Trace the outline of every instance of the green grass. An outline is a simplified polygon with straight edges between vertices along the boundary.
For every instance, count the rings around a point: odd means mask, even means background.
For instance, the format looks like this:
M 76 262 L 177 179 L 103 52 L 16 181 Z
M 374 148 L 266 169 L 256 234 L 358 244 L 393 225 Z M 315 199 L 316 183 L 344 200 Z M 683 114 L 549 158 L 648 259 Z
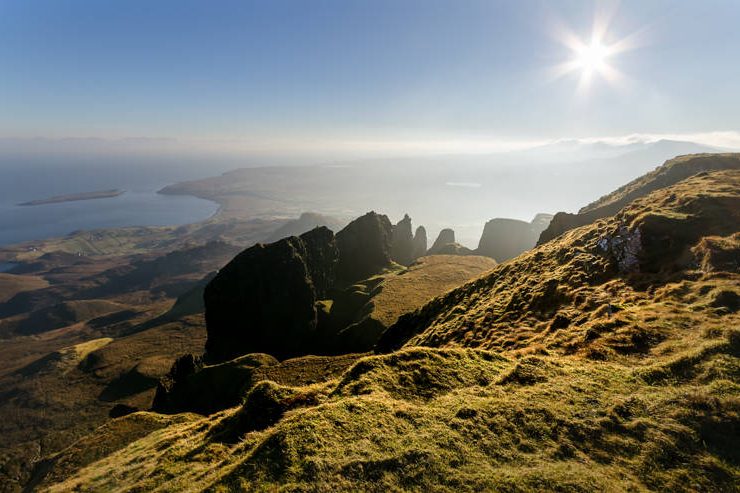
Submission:
M 705 339 L 707 349 L 664 358 L 653 367 L 638 370 L 625 364 L 592 361 L 575 357 L 537 356 L 509 359 L 485 350 L 410 348 L 389 355 L 364 357 L 337 380 L 305 387 L 292 387 L 266 382 L 255 387 L 241 407 L 214 416 L 161 429 L 80 470 L 70 479 L 53 487 L 51 491 L 128 491 L 135 490 L 190 491 L 275 490 L 296 491 L 373 490 L 452 491 L 469 490 L 536 491 L 544 489 L 557 491 L 732 490 L 740 479 L 735 441 L 740 407 L 738 332 L 727 331 Z M 675 379 L 655 379 L 654 374 L 679 374 Z

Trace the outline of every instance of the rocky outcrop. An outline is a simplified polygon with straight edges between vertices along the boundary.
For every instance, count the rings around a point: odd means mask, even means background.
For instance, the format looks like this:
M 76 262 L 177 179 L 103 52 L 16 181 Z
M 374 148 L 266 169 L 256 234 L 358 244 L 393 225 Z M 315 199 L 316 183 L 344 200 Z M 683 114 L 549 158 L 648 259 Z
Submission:
M 254 382 L 253 376 L 255 369 L 266 366 L 278 365 L 278 361 L 270 355 L 257 353 L 245 355 L 230 361 L 214 365 L 204 365 L 201 359 L 191 354 L 184 355 L 177 359 L 168 374 L 159 381 L 152 405 L 152 410 L 162 413 L 196 412 L 202 414 L 209 414 L 239 404 L 245 392 Z
M 486 223 L 475 254 L 491 257 L 500 262 L 510 259 L 535 246 L 542 230 L 546 228 L 553 216 L 546 214 L 539 214 L 530 222 L 504 218 L 494 218 Z
M 455 235 L 454 230 L 448 228 L 441 230 L 437 238 L 430 249 L 426 253 L 426 255 L 472 255 L 473 251 L 461 245 L 455 241 Z
M 406 214 L 393 228 L 392 234 L 391 255 L 392 260 L 402 265 L 408 266 L 414 261 L 414 239 L 412 233 L 412 225 L 411 218 Z
M 655 170 L 627 184 L 613 192 L 584 207 L 576 214 L 561 212 L 557 213 L 546 229 L 541 234 L 537 245 L 542 244 L 572 229 L 590 224 L 599 219 L 612 216 L 632 201 L 660 189 L 671 186 L 685 179 L 702 172 L 730 169 L 740 169 L 740 154 L 697 154 L 678 157 L 667 161 Z
M 601 237 L 597 243 L 599 250 L 603 253 L 611 255 L 617 264 L 619 271 L 623 273 L 635 272 L 639 269 L 641 253 L 642 253 L 642 236 L 639 226 L 632 231 L 625 225 L 621 225 L 618 230 L 612 234 Z
M 391 250 L 393 227 L 387 216 L 378 214 L 372 211 L 353 221 L 336 235 L 336 245 L 338 249 L 339 257 L 336 270 L 337 279 L 344 283 L 352 283 L 377 273 L 392 263 Z
M 416 259 L 425 255 L 427 250 L 427 234 L 425 228 L 422 226 L 418 226 L 416 230 L 413 240 L 414 247 L 413 250 L 413 258 Z
M 434 254 L 447 244 L 455 244 L 455 235 L 454 230 L 447 228 L 441 230 L 438 235 L 432 246 L 428 251 L 427 254 Z
M 435 241 L 430 249 L 430 251 L 441 247 L 447 244 L 455 243 L 455 231 L 449 228 L 441 230 L 438 235 Z
M 348 286 L 377 274 L 392 264 L 391 258 L 393 227 L 386 216 L 370 212 L 352 222 L 335 236 L 328 228 L 320 227 L 298 237 L 293 236 L 270 244 L 258 244 L 240 253 L 207 284 L 203 292 L 207 333 L 205 360 L 210 364 L 226 361 L 247 353 L 269 353 L 280 359 L 309 354 L 329 354 L 345 351 L 337 334 L 345 326 L 336 322 L 331 303 L 320 302 L 334 297 Z M 412 242 L 410 217 L 406 216 L 398 229 L 400 235 L 402 229 L 407 241 L 405 262 L 410 260 Z
M 206 287 L 204 292 L 205 314 L 208 335 L 205 358 L 210 362 L 225 361 L 247 353 L 266 352 L 282 359 L 310 351 L 316 344 L 317 313 L 316 302 L 324 297 L 333 284 L 335 269 L 339 256 L 339 250 L 333 233 L 324 226 L 297 237 L 290 237 L 268 245 L 258 244 L 242 252 L 224 267 Z M 366 242 L 371 239 L 360 235 Z

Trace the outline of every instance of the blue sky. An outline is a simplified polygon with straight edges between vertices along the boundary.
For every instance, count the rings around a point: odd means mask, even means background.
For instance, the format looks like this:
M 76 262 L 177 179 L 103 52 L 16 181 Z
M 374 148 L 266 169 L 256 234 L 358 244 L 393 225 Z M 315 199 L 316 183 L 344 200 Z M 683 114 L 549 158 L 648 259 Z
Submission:
M 666 135 L 740 131 L 740 28 L 740 2 L 734 0 L 671 1 L 653 0 L 610 2 L 522 0 L 513 1 L 355 0 L 176 1 L 162 0 L 0 0 L 0 137 L 172 138 L 195 141 L 244 141 L 296 147 L 319 141 L 328 144 L 361 142 L 529 140 L 645 134 Z M 616 84 L 596 75 L 587 91 L 578 89 L 579 72 L 553 79 L 553 68 L 575 57 L 558 37 L 564 25 L 583 40 L 590 40 L 595 14 L 613 12 L 604 45 L 634 34 L 631 49 L 610 56 L 608 62 L 624 76 Z

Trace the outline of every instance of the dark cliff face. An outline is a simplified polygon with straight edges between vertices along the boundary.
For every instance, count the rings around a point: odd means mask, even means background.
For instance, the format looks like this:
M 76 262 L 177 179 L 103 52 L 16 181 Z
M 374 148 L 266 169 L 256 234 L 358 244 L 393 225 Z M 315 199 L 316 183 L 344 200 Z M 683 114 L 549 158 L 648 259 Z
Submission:
M 391 247 L 393 228 L 391 223 L 387 216 L 378 214 L 372 211 L 352 222 L 336 235 L 336 244 L 339 251 L 339 261 L 337 265 L 336 274 L 338 280 L 345 283 L 351 283 L 368 277 L 380 271 L 391 264 Z
M 414 238 L 412 234 L 412 223 L 411 219 L 408 215 L 404 215 L 404 218 L 393 227 L 391 251 L 391 258 L 399 264 L 407 266 L 411 264 L 416 257 L 414 256 L 415 250 Z
M 515 219 L 497 218 L 488 221 L 484 228 L 476 253 L 480 255 L 491 257 L 500 262 L 510 259 L 535 246 L 542 230 L 546 228 L 553 216 L 545 214 L 538 214 L 531 223 Z
M 293 236 L 270 244 L 258 244 L 240 253 L 209 282 L 204 291 L 205 316 L 208 335 L 205 358 L 208 363 L 223 362 L 248 353 L 267 353 L 281 359 L 308 354 L 326 354 L 342 350 L 341 343 L 336 340 L 336 333 L 343 328 L 327 318 L 326 308 L 316 303 L 330 297 L 345 286 L 376 274 L 391 264 L 391 247 L 393 228 L 386 216 L 371 212 L 353 221 L 335 236 L 327 227 L 320 227 L 298 237 Z M 406 218 L 402 222 L 407 224 L 410 241 L 410 219 Z
M 226 265 L 205 288 L 204 296 L 207 331 L 206 358 L 209 362 L 225 361 L 243 354 L 261 352 L 272 354 L 281 359 L 305 353 L 315 344 L 314 335 L 317 323 L 316 301 L 324 296 L 333 283 L 335 267 L 339 254 L 333 233 L 324 226 L 297 237 L 290 237 L 268 245 L 258 244 L 242 252 Z
M 423 226 L 419 226 L 416 230 L 413 240 L 414 247 L 413 254 L 413 258 L 416 259 L 425 255 L 426 255 L 427 247 L 428 243 L 426 230 Z

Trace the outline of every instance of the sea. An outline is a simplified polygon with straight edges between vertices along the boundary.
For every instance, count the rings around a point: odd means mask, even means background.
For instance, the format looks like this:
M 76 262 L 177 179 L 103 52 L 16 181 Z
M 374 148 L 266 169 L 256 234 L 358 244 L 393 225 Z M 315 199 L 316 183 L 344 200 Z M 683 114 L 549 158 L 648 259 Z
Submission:
M 226 166 L 210 166 L 204 163 L 188 163 L 184 164 L 141 161 L 111 165 L 88 163 L 68 163 L 55 161 L 47 164 L 42 162 L 0 162 L 0 247 L 16 243 L 62 236 L 81 230 L 135 226 L 181 225 L 205 220 L 217 212 L 217 203 L 189 196 L 158 195 L 158 190 L 169 184 L 212 176 L 228 170 Z M 126 192 L 118 197 L 30 206 L 19 206 L 23 202 L 61 195 L 119 188 Z M 0 266 L 1 271 L 8 266 Z

